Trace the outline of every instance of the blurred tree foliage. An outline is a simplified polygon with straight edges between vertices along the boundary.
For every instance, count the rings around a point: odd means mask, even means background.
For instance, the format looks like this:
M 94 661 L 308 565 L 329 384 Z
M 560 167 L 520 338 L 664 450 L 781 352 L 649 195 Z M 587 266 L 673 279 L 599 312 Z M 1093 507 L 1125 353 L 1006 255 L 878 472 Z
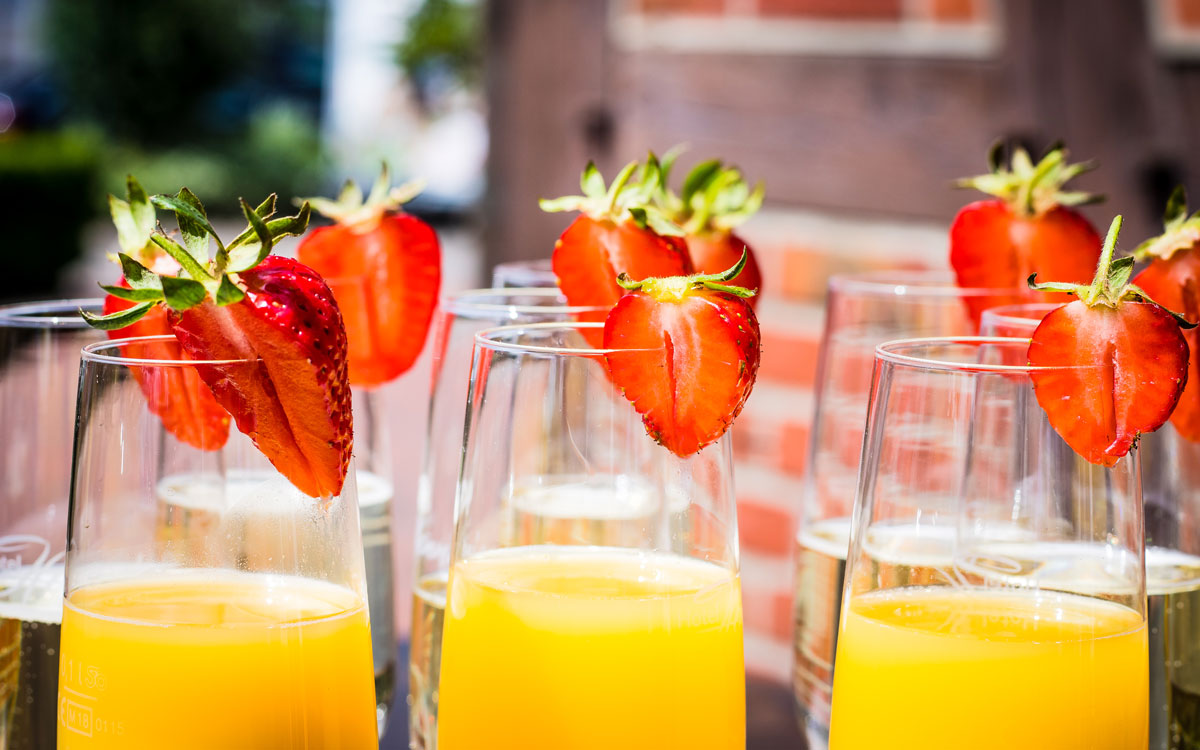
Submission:
M 408 77 L 414 84 L 423 103 L 428 105 L 431 97 L 436 95 L 436 89 L 447 81 L 469 88 L 479 82 L 483 59 L 482 9 L 478 0 L 423 0 L 408 20 L 405 37 L 397 47 L 397 61 Z

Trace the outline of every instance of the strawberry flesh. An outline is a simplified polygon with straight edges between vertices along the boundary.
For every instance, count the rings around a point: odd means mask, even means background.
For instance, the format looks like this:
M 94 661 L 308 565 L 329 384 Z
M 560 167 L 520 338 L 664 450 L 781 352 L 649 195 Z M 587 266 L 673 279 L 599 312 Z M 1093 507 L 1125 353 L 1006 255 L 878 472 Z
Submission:
M 633 291 L 621 298 L 607 316 L 604 329 L 604 348 L 617 350 L 605 355 L 614 381 L 642 416 L 648 434 L 681 458 L 691 455 L 715 441 L 725 432 L 743 407 L 756 378 L 760 353 L 760 335 L 754 312 L 744 299 L 729 293 L 707 289 L 691 289 L 681 299 L 660 301 L 646 291 Z
M 441 277 L 439 242 L 433 228 L 409 214 L 388 214 L 368 228 L 340 224 L 316 229 L 304 238 L 297 252 L 298 259 L 325 277 L 336 298 L 345 322 L 349 345 L 350 383 L 370 388 L 390 381 L 411 368 L 423 349 L 437 302 Z
M 187 310 L 169 314 L 172 327 L 183 350 L 196 360 L 235 360 L 229 364 L 218 363 L 198 364 L 196 370 L 220 403 L 272 464 L 303 492 L 314 497 L 337 496 L 342 490 L 352 449 L 351 398 L 347 370 L 345 327 L 331 291 L 318 274 L 295 260 L 270 255 L 257 266 L 239 275 L 247 296 L 242 301 L 220 308 L 209 300 Z
M 1134 283 L 1161 305 L 1179 313 L 1191 323 L 1200 323 L 1200 244 L 1193 244 L 1191 247 L 1177 252 L 1168 259 L 1156 259 L 1134 279 Z M 1171 423 L 1180 435 L 1191 442 L 1200 441 L 1200 333 L 1200 329 L 1194 328 L 1182 331 L 1190 352 L 1186 387 L 1171 418 Z
M 1127 453 L 1140 434 L 1158 429 L 1169 418 L 1188 377 L 1188 347 L 1173 316 L 1158 306 L 1147 302 L 1122 301 L 1117 308 L 1087 305 L 1077 300 L 1051 311 L 1034 332 L 1028 354 L 1030 365 L 1052 369 L 1031 372 L 1036 398 L 1056 431 L 1077 453 L 1092 463 L 1110 466 Z

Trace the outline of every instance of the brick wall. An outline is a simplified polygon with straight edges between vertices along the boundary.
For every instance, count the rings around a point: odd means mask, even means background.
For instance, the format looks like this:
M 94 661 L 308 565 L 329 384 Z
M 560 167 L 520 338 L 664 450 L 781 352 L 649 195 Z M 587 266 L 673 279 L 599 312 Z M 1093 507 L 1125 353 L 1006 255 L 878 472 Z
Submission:
M 863 215 L 838 215 L 807 211 L 766 210 L 738 231 L 754 247 L 764 274 L 764 289 L 757 309 L 763 336 L 763 353 L 757 384 L 733 431 L 741 544 L 748 670 L 783 682 L 790 678 L 794 541 L 813 410 L 813 386 L 823 324 L 823 297 L 830 274 L 901 267 L 912 269 L 944 268 L 947 254 L 945 228 L 933 222 L 900 222 Z

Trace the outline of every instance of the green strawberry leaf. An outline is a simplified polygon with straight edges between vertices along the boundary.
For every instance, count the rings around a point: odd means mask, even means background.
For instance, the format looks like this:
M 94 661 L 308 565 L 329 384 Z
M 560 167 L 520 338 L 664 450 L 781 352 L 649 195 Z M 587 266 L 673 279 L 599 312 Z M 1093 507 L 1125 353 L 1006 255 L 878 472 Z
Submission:
M 214 228 L 204 214 L 183 197 L 164 195 L 154 195 L 151 200 L 154 205 L 161 208 L 173 211 L 180 222 L 185 217 L 200 226 L 213 237 L 219 248 L 223 246 Z M 207 262 L 208 258 L 196 259 L 201 262 Z
M 178 278 L 165 275 L 162 279 L 163 287 L 162 294 L 167 305 L 175 310 L 181 311 L 186 310 L 203 302 L 207 295 L 206 287 L 200 282 L 190 279 Z
M 1187 205 L 1186 188 L 1181 184 L 1175 187 L 1168 199 L 1165 210 L 1163 219 L 1164 227 L 1169 230 L 1183 223 L 1187 218 Z
M 118 258 L 122 268 L 123 275 L 132 289 L 146 289 L 161 290 L 161 282 L 159 276 L 128 255 L 118 252 Z
M 148 195 L 134 176 L 130 173 L 126 180 L 126 187 L 127 199 L 130 209 L 131 215 L 140 235 L 144 237 L 143 246 L 149 241 L 149 236 L 156 226 L 156 213 Z
M 290 235 L 300 235 L 307 229 L 313 206 L 311 199 L 303 202 L 296 215 L 283 217 L 264 222 L 273 241 L 283 236 Z M 257 242 L 257 235 L 253 226 L 249 226 L 225 246 L 232 253 L 233 249 L 241 246 L 248 242 Z
M 132 288 L 114 285 L 109 285 L 99 284 L 100 288 L 110 295 L 126 300 L 138 302 L 149 301 L 155 301 L 163 299 L 164 295 L 161 289 L 139 288 Z
M 195 259 L 187 250 L 172 239 L 162 234 L 155 234 L 150 238 L 179 264 L 187 274 L 197 281 L 214 280 L 207 268 Z
M 272 193 L 254 209 L 254 212 L 265 221 L 275 214 L 276 210 L 277 194 Z
M 585 197 L 600 200 L 605 196 L 606 188 L 603 177 L 596 166 L 594 162 L 589 160 L 589 161 L 581 175 L 580 183 L 582 192 Z
M 209 259 L 209 231 L 205 226 L 194 220 L 187 214 L 177 212 L 176 217 L 182 234 L 184 247 L 201 264 L 207 263 Z M 207 217 L 203 204 L 188 188 L 182 187 L 175 198 L 186 203 L 202 216 Z
M 81 317 L 92 327 L 102 330 L 118 330 L 138 321 L 152 308 L 157 304 L 157 302 L 145 301 L 124 310 L 106 315 L 97 315 L 84 310 L 80 310 Z
M 706 192 L 708 187 L 715 177 L 720 174 L 722 167 L 721 161 L 717 159 L 702 162 L 695 166 L 687 176 L 682 186 L 680 196 L 686 205 L 690 205 L 693 196 Z
M 221 280 L 215 295 L 215 301 L 218 306 L 225 306 L 239 302 L 245 297 L 245 293 L 231 281 L 227 275 L 222 275 Z
M 149 232 L 143 235 L 139 230 L 128 202 L 110 194 L 108 198 L 109 209 L 112 221 L 117 231 L 118 244 L 122 251 L 128 253 L 134 253 L 140 251 L 149 239 Z
M 583 210 L 588 204 L 588 200 L 582 196 L 565 196 L 560 198 L 550 199 L 539 199 L 539 207 L 542 211 L 552 213 L 556 212 L 577 211 Z

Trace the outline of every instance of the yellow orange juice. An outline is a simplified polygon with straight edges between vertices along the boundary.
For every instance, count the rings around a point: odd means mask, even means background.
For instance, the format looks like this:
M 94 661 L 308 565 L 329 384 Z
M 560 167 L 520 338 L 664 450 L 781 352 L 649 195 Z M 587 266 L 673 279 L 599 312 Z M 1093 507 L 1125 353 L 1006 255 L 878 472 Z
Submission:
M 298 578 L 233 572 L 211 572 L 87 586 L 73 591 L 65 602 L 61 643 L 58 746 L 60 750 L 194 750 L 301 750 L 373 750 L 377 745 L 373 673 L 368 616 L 362 600 L 348 589 Z
M 1141 616 L 1127 607 L 1107 601 L 1056 592 L 912 587 L 855 596 L 845 613 L 837 648 L 829 750 L 1130 750 L 1147 748 L 1148 659 L 1146 630 Z
M 602 547 L 530 546 L 493 551 L 459 562 L 451 572 L 443 641 L 438 724 L 438 750 L 589 750 L 687 748 L 691 750 L 740 750 L 745 744 L 744 676 L 740 590 L 736 575 L 727 568 L 678 556 Z

